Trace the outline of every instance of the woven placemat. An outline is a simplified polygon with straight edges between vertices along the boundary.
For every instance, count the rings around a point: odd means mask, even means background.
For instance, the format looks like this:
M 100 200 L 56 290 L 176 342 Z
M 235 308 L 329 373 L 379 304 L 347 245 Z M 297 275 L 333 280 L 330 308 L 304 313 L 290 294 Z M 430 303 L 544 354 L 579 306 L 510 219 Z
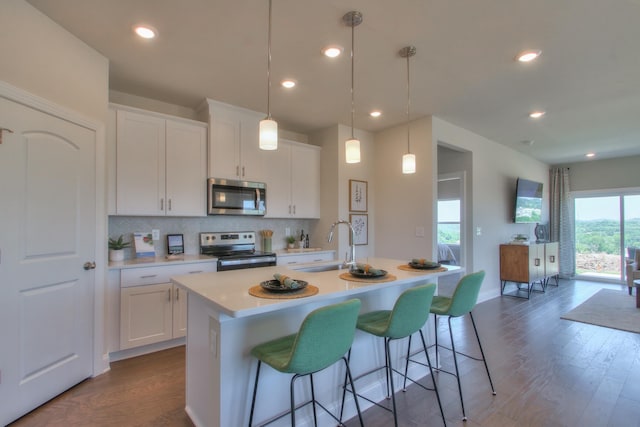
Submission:
M 304 288 L 300 290 L 288 292 L 274 292 L 268 291 L 264 289 L 259 285 L 252 286 L 248 291 L 250 295 L 261 298 L 270 299 L 292 299 L 308 297 L 316 294 L 320 291 L 316 286 L 312 285 L 308 285 Z
M 417 269 L 412 267 L 407 264 L 403 264 L 405 265 L 401 265 L 397 266 L 398 269 L 406 271 L 425 273 L 431 273 L 448 271 L 449 270 L 445 267 L 440 267 L 433 269 Z
M 359 278 L 354 276 L 347 272 L 340 274 L 339 278 L 355 282 L 378 283 L 394 281 L 398 278 L 392 274 L 388 274 L 384 276 L 377 278 Z

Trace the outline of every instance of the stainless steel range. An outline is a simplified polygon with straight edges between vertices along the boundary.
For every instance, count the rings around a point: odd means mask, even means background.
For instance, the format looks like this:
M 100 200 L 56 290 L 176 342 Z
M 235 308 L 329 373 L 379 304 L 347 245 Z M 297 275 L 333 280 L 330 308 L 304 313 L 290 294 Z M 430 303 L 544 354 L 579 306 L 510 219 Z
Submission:
M 217 270 L 221 271 L 261 267 L 276 265 L 277 258 L 275 253 L 256 251 L 255 247 L 256 237 L 256 233 L 251 231 L 243 232 L 200 232 L 200 254 L 218 257 Z

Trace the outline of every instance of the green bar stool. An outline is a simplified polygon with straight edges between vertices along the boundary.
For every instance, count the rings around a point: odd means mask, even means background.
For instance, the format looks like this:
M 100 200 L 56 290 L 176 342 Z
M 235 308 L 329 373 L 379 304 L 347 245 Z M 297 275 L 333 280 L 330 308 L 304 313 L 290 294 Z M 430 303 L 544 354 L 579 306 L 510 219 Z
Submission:
M 295 413 L 296 409 L 311 403 L 313 407 L 314 423 L 317 427 L 316 403 L 337 421 L 342 424 L 341 418 L 339 419 L 316 400 L 313 383 L 313 374 L 330 366 L 342 359 L 346 367 L 346 374 L 353 388 L 353 382 L 349 368 L 349 364 L 345 355 L 351 347 L 355 333 L 355 327 L 361 304 L 359 299 L 352 299 L 341 303 L 331 305 L 317 309 L 307 315 L 297 333 L 267 342 L 256 346 L 251 350 L 251 354 L 258 359 L 249 423 L 249 427 L 252 426 L 260 369 L 262 361 L 279 372 L 293 374 L 290 385 L 290 411 L 274 418 L 270 422 L 274 421 L 289 413 L 291 414 L 291 425 L 295 426 Z M 294 384 L 297 378 L 308 375 L 310 377 L 312 400 L 295 407 Z M 361 426 L 363 424 L 362 418 L 357 398 L 355 402 Z
M 444 348 L 452 351 L 455 369 L 455 373 L 450 372 L 437 368 L 436 370 L 455 376 L 457 381 L 463 417 L 463 421 L 467 420 L 464 406 L 463 397 L 457 358 L 457 354 L 479 361 L 483 362 L 486 370 L 493 395 L 497 395 L 496 394 L 484 354 L 474 319 L 472 314 L 472 310 L 476 304 L 480 289 L 485 276 L 485 271 L 481 271 L 463 276 L 456 287 L 452 297 L 434 296 L 430 311 L 436 316 L 434 324 L 435 330 L 436 362 L 436 366 L 438 366 L 438 348 Z M 468 314 L 470 317 L 481 354 L 481 359 L 456 351 L 453 336 L 451 321 L 452 318 L 461 317 Z M 438 345 L 438 316 L 448 316 L 449 333 L 452 345 L 451 349 Z
M 376 336 L 384 338 L 385 356 L 385 366 L 360 375 L 358 379 L 384 368 L 386 372 L 387 388 L 387 395 L 391 394 L 393 407 L 390 409 L 356 393 L 354 389 L 348 390 L 345 377 L 345 390 L 353 393 L 384 409 L 393 412 L 394 425 L 397 426 L 397 414 L 393 380 L 393 372 L 397 372 L 392 366 L 389 345 L 390 341 L 410 337 L 415 333 L 419 331 L 425 352 L 433 385 L 444 425 L 446 426 L 446 422 L 430 360 L 422 330 L 428 319 L 429 311 L 436 288 L 436 284 L 424 284 L 404 291 L 397 299 L 392 310 L 383 310 L 371 312 L 358 316 L 357 329 Z M 420 384 L 415 383 L 421 387 L 426 388 Z M 344 404 L 344 392 L 343 394 L 343 406 Z

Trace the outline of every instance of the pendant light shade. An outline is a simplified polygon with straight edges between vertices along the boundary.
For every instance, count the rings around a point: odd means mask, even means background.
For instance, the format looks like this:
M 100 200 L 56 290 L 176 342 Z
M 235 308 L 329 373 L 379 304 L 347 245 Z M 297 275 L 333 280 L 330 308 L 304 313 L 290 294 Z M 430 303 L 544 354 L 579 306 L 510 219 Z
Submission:
M 268 117 L 260 121 L 259 128 L 259 145 L 260 149 L 265 150 L 276 150 L 278 145 L 278 127 L 277 122 L 272 119 Z
M 406 110 L 407 114 L 407 154 L 404 154 L 402 158 L 402 174 L 414 174 L 416 171 L 416 159 L 415 155 L 411 153 L 410 148 L 410 74 L 409 59 L 416 54 L 416 48 L 413 46 L 407 46 L 400 50 L 400 57 L 406 58 L 407 64 L 407 106 Z
M 272 119 L 270 112 L 271 63 L 271 24 L 272 0 L 269 0 L 268 27 L 268 55 L 267 78 L 267 117 L 260 122 L 259 127 L 259 148 L 263 150 L 276 150 L 278 145 L 278 129 L 277 122 Z
M 416 172 L 416 158 L 414 154 L 413 154 L 407 153 L 409 154 L 404 154 L 402 158 L 402 173 L 405 174 L 412 174 Z
M 345 145 L 346 155 L 346 163 L 360 163 L 360 141 L 353 138 L 346 141 Z
M 360 141 L 354 137 L 354 116 L 355 112 L 354 93 L 354 35 L 356 26 L 362 23 L 363 18 L 361 12 L 355 11 L 350 11 L 343 16 L 343 22 L 347 25 L 351 27 L 352 44 L 351 51 L 351 138 L 345 142 L 345 157 L 347 163 L 359 163 L 361 158 L 360 153 Z

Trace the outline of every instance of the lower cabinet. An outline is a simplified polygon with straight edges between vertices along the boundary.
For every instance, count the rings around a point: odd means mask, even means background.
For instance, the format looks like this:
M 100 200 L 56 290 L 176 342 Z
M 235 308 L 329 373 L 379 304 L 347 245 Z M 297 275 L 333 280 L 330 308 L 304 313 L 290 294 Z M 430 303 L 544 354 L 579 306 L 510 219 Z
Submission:
M 215 263 L 201 263 L 195 264 L 125 269 L 121 271 L 120 310 L 120 350 L 146 345 L 181 337 L 186 335 L 187 311 L 187 292 L 170 283 L 170 276 L 215 271 Z
M 283 266 L 291 265 L 315 262 L 329 261 L 334 260 L 334 251 L 319 251 L 317 252 L 285 253 L 277 255 L 277 265 L 285 265 Z

